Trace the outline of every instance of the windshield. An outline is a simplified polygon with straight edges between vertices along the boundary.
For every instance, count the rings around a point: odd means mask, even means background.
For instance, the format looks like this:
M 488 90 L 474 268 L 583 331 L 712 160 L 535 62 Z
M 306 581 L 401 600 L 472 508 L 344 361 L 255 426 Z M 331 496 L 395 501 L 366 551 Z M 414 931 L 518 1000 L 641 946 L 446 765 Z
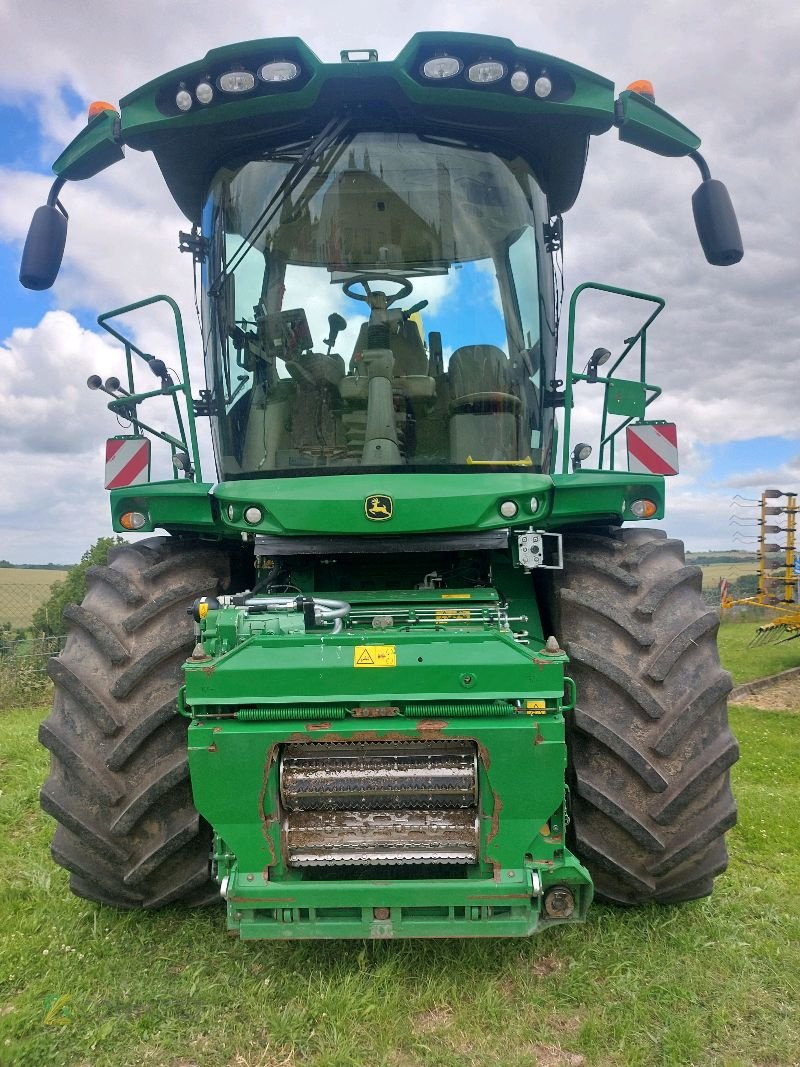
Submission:
M 297 146 L 217 172 L 204 209 L 203 230 L 211 245 L 204 269 L 204 329 L 210 414 L 221 478 L 325 471 L 477 469 L 501 465 L 543 470 L 552 417 L 542 400 L 553 376 L 554 337 L 550 264 L 541 237 L 546 202 L 526 162 L 455 142 L 426 139 L 417 134 L 361 132 Z

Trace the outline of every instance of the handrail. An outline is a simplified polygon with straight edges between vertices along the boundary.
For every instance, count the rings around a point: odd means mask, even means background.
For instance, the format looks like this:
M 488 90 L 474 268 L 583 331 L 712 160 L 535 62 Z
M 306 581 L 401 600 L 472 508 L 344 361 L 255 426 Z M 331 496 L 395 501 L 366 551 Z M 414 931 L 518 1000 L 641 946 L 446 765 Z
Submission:
M 132 406 L 131 421 L 136 431 L 145 429 L 171 446 L 174 452 L 177 447 L 190 451 L 194 476 L 198 481 L 202 481 L 201 463 L 198 445 L 185 340 L 180 309 L 172 298 L 163 294 L 158 294 L 102 314 L 97 319 L 98 324 L 122 344 L 125 350 L 129 396 L 110 403 L 109 408 L 119 414 L 118 408 L 126 404 Z M 149 364 L 155 357 L 143 351 L 128 338 L 109 324 L 109 320 L 160 302 L 168 304 L 174 315 L 181 367 L 182 382 L 158 390 L 136 393 L 134 387 L 132 352 Z M 136 408 L 139 403 L 152 397 L 171 395 L 181 440 L 154 429 L 138 419 Z M 189 432 L 189 449 L 186 444 L 186 431 L 178 399 L 178 393 L 183 393 Z M 176 468 L 173 477 L 180 477 Z
M 588 289 L 624 296 L 656 304 L 656 308 L 634 335 L 625 339 L 625 347 L 606 375 L 592 378 L 592 382 L 603 383 L 605 388 L 600 447 L 599 464 L 602 469 L 605 446 L 626 426 L 630 424 L 635 416 L 631 416 L 607 435 L 606 431 L 608 414 L 607 406 L 609 386 L 616 370 L 636 344 L 640 342 L 640 382 L 645 389 L 654 394 L 645 400 L 645 407 L 652 403 L 661 393 L 661 388 L 646 383 L 646 331 L 665 306 L 665 299 L 653 295 L 596 282 L 584 282 L 575 289 L 570 299 L 568 325 L 567 360 L 564 399 L 565 410 L 561 473 L 569 474 L 571 417 L 573 385 L 578 381 L 590 379 L 587 375 L 574 372 L 574 352 L 576 308 L 578 297 Z M 611 470 L 614 463 L 614 450 L 612 446 Z

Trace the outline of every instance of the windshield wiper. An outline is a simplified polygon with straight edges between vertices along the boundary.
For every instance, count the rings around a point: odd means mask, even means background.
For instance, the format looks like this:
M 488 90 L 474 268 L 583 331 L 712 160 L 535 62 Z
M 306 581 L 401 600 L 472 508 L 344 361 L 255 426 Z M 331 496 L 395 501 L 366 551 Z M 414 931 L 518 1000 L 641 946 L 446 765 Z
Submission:
M 219 295 L 227 277 L 233 273 L 242 261 L 254 243 L 267 227 L 281 208 L 287 196 L 291 194 L 328 149 L 335 144 L 340 154 L 349 142 L 350 138 L 338 140 L 349 122 L 349 116 L 333 117 L 322 130 L 313 138 L 304 152 L 294 163 L 265 207 L 209 289 L 209 294 L 214 297 Z

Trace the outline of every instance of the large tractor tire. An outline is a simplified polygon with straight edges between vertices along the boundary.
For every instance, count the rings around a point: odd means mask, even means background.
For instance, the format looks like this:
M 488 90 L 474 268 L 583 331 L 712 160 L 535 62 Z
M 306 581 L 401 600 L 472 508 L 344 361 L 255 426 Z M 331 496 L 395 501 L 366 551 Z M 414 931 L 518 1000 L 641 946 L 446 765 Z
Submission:
M 701 569 L 685 565 L 683 545 L 657 530 L 613 530 L 607 533 L 565 534 L 564 572 L 556 572 L 552 602 L 554 630 L 571 659 L 570 672 L 577 685 L 577 705 L 567 716 L 572 847 L 591 872 L 599 898 L 623 904 L 674 903 L 709 895 L 715 877 L 728 866 L 724 834 L 737 821 L 728 770 L 738 757 L 738 746 L 728 727 L 726 701 L 732 680 L 720 666 L 716 643 L 719 616 L 701 599 Z
M 228 586 L 228 557 L 217 547 L 193 541 L 157 537 L 111 549 L 108 565 L 87 570 L 87 594 L 82 604 L 66 607 L 69 633 L 63 654 L 50 661 L 49 673 L 56 687 L 53 711 L 40 727 L 40 742 L 51 751 L 51 772 L 41 791 L 41 807 L 58 822 L 51 848 L 54 860 L 70 872 L 70 887 L 79 897 L 124 908 L 155 908 L 178 900 L 194 905 L 208 902 L 217 894 L 209 876 L 210 830 L 193 807 L 188 773 L 185 720 L 176 713 L 175 698 L 182 681 L 181 665 L 193 648 L 193 624 L 186 611 L 198 595 L 219 593 Z

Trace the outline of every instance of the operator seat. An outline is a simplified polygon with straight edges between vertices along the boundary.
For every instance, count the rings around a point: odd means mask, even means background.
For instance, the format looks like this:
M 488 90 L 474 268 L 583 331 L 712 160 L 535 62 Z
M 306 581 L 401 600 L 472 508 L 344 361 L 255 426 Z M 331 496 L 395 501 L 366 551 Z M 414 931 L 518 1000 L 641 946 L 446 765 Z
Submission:
M 390 326 L 389 335 L 389 346 L 394 356 L 394 377 L 428 375 L 428 358 L 416 322 L 412 320 L 403 320 Z M 350 363 L 351 372 L 357 365 L 360 354 L 368 345 L 369 323 L 365 321 L 360 328 Z
M 452 462 L 461 465 L 466 463 L 468 458 L 478 461 L 504 461 L 518 458 L 518 424 L 522 403 L 512 392 L 510 361 L 504 352 L 495 345 L 479 344 L 463 346 L 455 351 L 449 361 L 448 372 L 450 388 L 450 449 Z

